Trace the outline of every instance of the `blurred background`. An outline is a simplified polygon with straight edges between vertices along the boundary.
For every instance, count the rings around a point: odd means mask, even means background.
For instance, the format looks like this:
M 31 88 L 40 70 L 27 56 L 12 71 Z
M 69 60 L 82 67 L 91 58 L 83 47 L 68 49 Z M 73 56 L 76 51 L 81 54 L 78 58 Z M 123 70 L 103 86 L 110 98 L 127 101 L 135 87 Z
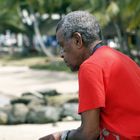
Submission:
M 57 43 L 55 33 L 56 26 L 59 20 L 66 14 L 75 10 L 86 10 L 96 16 L 102 28 L 103 39 L 105 43 L 111 47 L 121 51 L 133 59 L 136 63 L 140 64 L 140 1 L 138 0 L 0 0 L 0 133 L 1 131 L 0 140 L 7 140 L 11 139 L 16 140 L 22 139 L 23 140 L 34 140 L 44 135 L 52 132 L 69 128 L 76 128 L 80 123 L 80 117 L 77 113 L 78 99 L 78 90 L 77 73 L 71 73 L 64 63 L 62 59 L 59 58 L 59 46 Z

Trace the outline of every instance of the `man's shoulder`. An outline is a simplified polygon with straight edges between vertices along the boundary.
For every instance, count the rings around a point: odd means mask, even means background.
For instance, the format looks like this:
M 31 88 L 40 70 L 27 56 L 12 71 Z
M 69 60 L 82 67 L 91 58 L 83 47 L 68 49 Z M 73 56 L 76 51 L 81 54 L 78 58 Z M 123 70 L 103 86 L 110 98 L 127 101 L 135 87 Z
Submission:
M 106 61 L 107 61 L 114 56 L 114 52 L 115 53 L 113 49 L 107 46 L 103 46 L 99 48 L 91 55 L 91 56 L 82 63 L 82 67 L 84 65 L 91 65 L 89 64 L 96 65 L 101 65 Z
M 102 47 L 96 50 L 94 54 L 93 54 L 81 64 L 80 69 L 87 69 L 88 67 L 92 67 L 93 69 L 97 67 L 101 68 L 102 70 L 106 69 L 106 71 L 110 69 L 112 69 L 112 65 L 114 64 L 121 65 L 122 61 L 121 63 L 123 57 L 125 57 L 122 53 L 118 51 L 107 46 L 102 46 Z

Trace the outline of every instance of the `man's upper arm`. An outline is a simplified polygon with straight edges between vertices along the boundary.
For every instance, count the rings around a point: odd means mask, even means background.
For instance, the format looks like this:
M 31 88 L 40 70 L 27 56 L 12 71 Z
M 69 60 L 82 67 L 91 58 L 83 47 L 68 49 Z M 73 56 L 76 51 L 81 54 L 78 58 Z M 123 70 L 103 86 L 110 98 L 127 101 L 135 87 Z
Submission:
M 102 68 L 97 65 L 91 66 L 94 64 L 87 63 L 89 64 L 85 64 L 80 68 L 79 75 L 79 108 L 78 112 L 80 113 L 85 111 L 94 109 L 96 108 L 105 107 L 105 87 L 103 77 L 103 73 Z
M 86 140 L 84 139 L 89 140 L 97 140 L 98 137 L 100 133 L 99 126 L 99 117 L 100 109 L 92 109 L 94 110 L 89 110 L 82 113 L 81 114 L 82 123 L 80 127 L 78 129 L 74 130 L 71 131 L 68 136 L 68 140 Z
M 89 110 L 82 113 L 81 114 L 82 123 L 81 126 L 82 132 L 89 137 L 89 136 L 93 137 L 96 136 L 94 137 L 98 136 L 100 131 L 99 126 L 100 116 L 99 118 L 100 114 L 99 116 L 100 112 L 100 109 L 92 109 L 94 110 Z

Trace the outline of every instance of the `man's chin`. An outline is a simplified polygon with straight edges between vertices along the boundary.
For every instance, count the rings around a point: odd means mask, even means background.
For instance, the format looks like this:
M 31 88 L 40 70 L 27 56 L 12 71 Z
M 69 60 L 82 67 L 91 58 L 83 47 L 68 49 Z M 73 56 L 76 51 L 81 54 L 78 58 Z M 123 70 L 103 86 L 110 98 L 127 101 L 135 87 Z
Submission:
M 77 72 L 79 70 L 79 66 L 75 66 L 75 67 L 70 66 L 69 68 L 70 68 L 72 72 Z

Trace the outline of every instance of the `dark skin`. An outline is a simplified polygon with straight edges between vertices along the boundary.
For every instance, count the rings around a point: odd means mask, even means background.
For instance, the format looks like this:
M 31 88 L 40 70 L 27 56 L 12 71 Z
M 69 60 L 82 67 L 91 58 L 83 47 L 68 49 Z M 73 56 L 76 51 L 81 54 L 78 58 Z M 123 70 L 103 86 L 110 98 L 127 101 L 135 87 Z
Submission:
M 92 53 L 92 49 L 101 41 L 96 41 L 89 47 L 85 47 L 81 36 L 79 32 L 74 33 L 72 38 L 68 40 L 64 40 L 61 30 L 60 28 L 57 32 L 56 36 L 59 43 L 62 48 L 61 56 L 64 60 L 68 66 L 72 71 L 76 71 L 79 70 L 80 65 L 88 58 L 89 58 Z M 100 114 L 100 110 L 98 107 L 97 109 L 89 110 L 81 113 L 81 125 L 78 129 L 72 130 L 70 132 L 68 136 L 68 140 L 97 140 L 98 137 L 100 132 L 99 130 Z M 51 134 L 49 135 L 39 139 L 40 140 L 60 140 L 62 132 L 58 132 L 58 133 Z
M 93 110 L 87 111 L 82 113 L 81 115 L 82 119 L 81 121 L 82 121 L 81 125 L 78 129 L 74 130 L 71 130 L 68 136 L 68 140 L 97 140 L 97 139 L 99 135 L 99 114 L 100 110 L 99 109 L 95 109 Z M 39 139 L 40 140 L 60 140 L 62 131 L 57 133 L 51 134 L 49 135 Z

